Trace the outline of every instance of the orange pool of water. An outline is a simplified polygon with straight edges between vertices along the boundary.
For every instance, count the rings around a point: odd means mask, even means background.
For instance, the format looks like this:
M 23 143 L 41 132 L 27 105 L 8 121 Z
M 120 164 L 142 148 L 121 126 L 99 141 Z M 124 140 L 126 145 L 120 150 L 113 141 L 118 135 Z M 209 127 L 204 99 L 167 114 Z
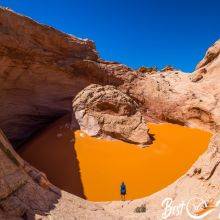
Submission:
M 145 148 L 119 141 L 111 141 L 90 137 L 79 131 L 73 132 L 64 126 L 69 119 L 66 116 L 50 126 L 22 147 L 19 152 L 22 157 L 36 167 L 47 174 L 52 183 L 65 190 L 92 201 L 97 201 L 120 200 L 119 187 L 121 182 L 124 181 L 127 187 L 127 194 L 126 199 L 131 199 L 140 198 L 151 194 L 165 187 L 173 182 L 186 172 L 196 160 L 205 150 L 211 137 L 211 134 L 202 130 L 194 129 L 172 124 L 149 124 L 150 132 L 155 138 L 153 144 Z

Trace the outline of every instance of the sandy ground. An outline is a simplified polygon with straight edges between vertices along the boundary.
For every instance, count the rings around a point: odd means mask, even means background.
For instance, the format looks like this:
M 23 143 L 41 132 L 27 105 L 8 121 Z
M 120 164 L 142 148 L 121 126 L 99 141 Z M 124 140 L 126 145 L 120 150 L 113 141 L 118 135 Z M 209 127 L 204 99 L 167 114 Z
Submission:
M 99 201 L 120 200 L 119 190 L 120 182 L 125 181 L 127 188 L 127 194 L 126 199 L 134 199 L 144 197 L 160 190 L 173 182 L 186 172 L 203 152 L 206 150 L 211 134 L 201 130 L 189 128 L 172 124 L 148 124 L 151 134 L 153 134 L 155 139 L 152 145 L 146 148 L 142 148 L 138 146 L 118 141 L 114 141 L 106 140 L 90 137 L 80 131 L 71 131 L 69 127 L 70 118 L 66 116 L 51 125 L 40 133 L 27 143 L 19 150 L 19 154 L 27 161 L 40 170 L 46 173 L 50 181 L 62 189 L 86 199 L 93 201 Z

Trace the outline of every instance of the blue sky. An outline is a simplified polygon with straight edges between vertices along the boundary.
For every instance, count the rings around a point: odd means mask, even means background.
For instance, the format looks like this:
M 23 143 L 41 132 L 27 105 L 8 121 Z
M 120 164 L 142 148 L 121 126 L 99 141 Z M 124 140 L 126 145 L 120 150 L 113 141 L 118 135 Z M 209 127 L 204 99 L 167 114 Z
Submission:
M 72 34 L 78 37 L 92 39 L 96 44 L 97 49 L 103 59 L 117 61 L 125 64 L 131 67 L 136 68 L 143 65 L 148 66 L 156 66 L 161 68 L 167 64 L 171 64 L 177 68 L 186 71 L 192 71 L 197 63 L 203 56 L 207 48 L 217 40 L 220 36 L 220 0 L 71 0 L 64 0 L 60 1 L 56 0 L 1 0 L 0 4 L 10 8 L 17 12 L 24 14 L 42 23 L 53 26 L 61 31 Z

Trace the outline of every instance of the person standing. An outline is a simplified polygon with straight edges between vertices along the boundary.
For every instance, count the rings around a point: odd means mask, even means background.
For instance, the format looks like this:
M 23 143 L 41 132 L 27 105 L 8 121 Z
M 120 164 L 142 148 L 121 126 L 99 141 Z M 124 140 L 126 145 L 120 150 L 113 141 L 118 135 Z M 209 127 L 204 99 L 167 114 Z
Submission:
M 120 188 L 120 192 L 122 201 L 125 201 L 126 190 L 126 186 L 124 182 L 122 182 Z

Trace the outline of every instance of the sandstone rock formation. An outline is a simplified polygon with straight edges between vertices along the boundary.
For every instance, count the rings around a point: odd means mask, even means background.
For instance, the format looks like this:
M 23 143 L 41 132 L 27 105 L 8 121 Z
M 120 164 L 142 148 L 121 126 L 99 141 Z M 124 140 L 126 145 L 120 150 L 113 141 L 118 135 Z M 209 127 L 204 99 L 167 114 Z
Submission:
M 49 182 L 44 174 L 40 172 L 21 159 L 15 152 L 2 131 L 0 131 L 0 220 L 27 219 L 75 219 L 75 218 L 79 219 L 86 218 L 86 216 L 96 219 L 97 211 L 100 218 L 113 218 L 113 215 L 104 211 L 104 210 L 100 205 L 89 202 L 68 193 L 60 190 Z
M 1 105 L 0 118 L 0 126 L 10 140 L 15 144 L 21 143 L 36 131 L 58 117 L 72 111 L 71 103 L 74 96 L 80 91 L 91 83 L 114 84 L 118 85 L 123 83 L 121 75 L 130 69 L 119 64 L 110 62 L 106 62 L 99 59 L 93 42 L 89 40 L 81 40 L 73 36 L 67 35 L 48 26 L 42 25 L 26 17 L 14 13 L 4 8 L 0 8 L 0 92 L 0 103 L 5 103 Z
M 170 65 L 165 66 L 161 71 L 163 72 L 172 71 L 175 69 Z
M 145 145 L 150 143 L 151 139 L 148 133 L 146 122 L 138 109 L 138 106 L 136 102 L 128 96 L 115 88 L 114 86 L 101 86 L 96 84 L 92 84 L 80 92 L 75 98 L 73 102 L 73 108 L 75 116 L 82 130 L 91 136 L 111 137 L 117 139 L 132 143 L 137 144 Z
M 62 33 L 52 28 L 37 23 L 25 17 L 17 15 L 5 9 L 0 9 L 0 58 L 0 85 L 0 102 L 5 104 L 1 106 L 0 117 L 0 126 L 4 131 L 13 143 L 22 141 L 50 120 L 67 112 L 71 107 L 67 100 L 72 98 L 72 95 L 76 93 L 89 83 L 89 78 L 80 77 L 76 71 L 74 66 L 78 62 L 83 72 L 88 65 L 83 60 L 95 61 L 98 57 L 92 42 L 87 40 L 79 40 L 76 38 Z M 47 99 L 44 94 L 48 94 Z
M 34 207 L 39 210 L 49 210 L 49 206 L 48 206 L 50 202 L 55 202 L 57 196 L 53 193 L 48 190 L 50 185 L 52 186 L 46 179 L 46 177 L 38 171 L 31 167 L 18 156 L 14 151 L 10 144 L 7 140 L 2 131 L 0 131 L 0 163 L 1 167 L 0 176 L 0 219 L 9 219 L 15 216 L 34 215 L 33 211 Z M 39 186 L 44 180 L 44 187 Z M 34 178 L 32 179 L 30 175 L 34 176 L 39 178 Z M 35 198 L 37 202 L 34 203 Z M 47 189 L 44 188 L 48 185 Z M 59 192 L 58 188 L 56 192 Z
M 87 40 L 81 40 L 58 31 L 50 27 L 39 24 L 28 18 L 14 13 L 1 7 L 0 12 L 0 101 L 1 105 L 0 114 L 0 126 L 11 141 L 17 143 L 26 139 L 38 129 L 57 117 L 71 111 L 72 98 L 84 88 L 93 83 L 104 85 L 113 85 L 130 99 L 135 101 L 143 115 L 148 120 L 172 122 L 192 127 L 203 128 L 213 132 L 214 136 L 207 150 L 186 174 L 170 186 L 155 194 L 138 200 L 122 202 L 94 203 L 86 201 L 62 191 L 51 185 L 44 175 L 32 168 L 18 157 L 4 136 L 0 134 L 0 187 L 0 219 L 17 219 L 26 218 L 31 216 L 37 219 L 133 219 L 159 219 L 163 211 L 161 203 L 165 197 L 171 197 L 176 205 L 181 201 L 186 201 L 195 196 L 203 198 L 213 204 L 220 199 L 220 155 L 219 129 L 220 121 L 220 54 L 220 44 L 218 40 L 215 45 L 209 49 L 203 60 L 202 60 L 193 74 L 184 74 L 180 71 L 173 70 L 168 72 L 157 72 L 151 75 L 138 72 L 115 62 L 106 62 L 99 58 L 92 42 Z M 140 214 L 134 212 L 135 208 L 146 203 L 146 213 Z M 218 219 L 219 208 L 205 219 Z M 181 216 L 174 216 L 173 219 L 189 219 L 185 211 Z
M 215 44 L 208 49 L 205 55 L 205 56 L 199 63 L 196 67 L 196 70 L 193 75 L 192 80 L 192 81 L 196 82 L 204 78 L 205 76 L 205 78 L 209 77 L 209 75 L 214 75 L 219 73 L 220 51 L 220 40 L 218 40 Z M 212 76 L 212 80 L 214 77 L 215 76 Z M 206 76 L 206 75 L 208 72 L 208 76 Z M 217 75 L 216 78 L 218 78 Z
M 218 62 L 217 59 L 219 59 L 220 51 L 220 40 L 219 40 L 215 42 L 207 51 L 204 58 L 200 61 L 196 67 L 196 69 L 200 69 L 201 68 L 210 66 L 214 61 L 217 62 Z
M 137 71 L 141 73 L 144 73 L 153 74 L 157 72 L 157 68 L 155 67 L 147 67 L 144 66 L 140 67 Z

